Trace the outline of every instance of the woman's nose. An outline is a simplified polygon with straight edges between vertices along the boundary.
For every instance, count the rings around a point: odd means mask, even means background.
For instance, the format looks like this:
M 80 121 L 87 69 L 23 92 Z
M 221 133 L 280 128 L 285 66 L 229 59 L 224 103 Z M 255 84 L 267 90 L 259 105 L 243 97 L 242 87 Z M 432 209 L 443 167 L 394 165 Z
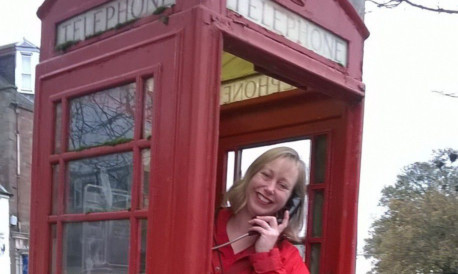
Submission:
M 275 182 L 273 180 L 269 180 L 266 182 L 265 189 L 268 194 L 273 194 L 275 189 Z

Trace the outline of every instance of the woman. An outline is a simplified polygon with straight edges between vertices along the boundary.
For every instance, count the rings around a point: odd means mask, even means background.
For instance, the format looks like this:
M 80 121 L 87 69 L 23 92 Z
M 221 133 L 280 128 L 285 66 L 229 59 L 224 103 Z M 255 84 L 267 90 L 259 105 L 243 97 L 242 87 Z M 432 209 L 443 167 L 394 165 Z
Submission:
M 237 182 L 233 186 L 226 194 L 224 204 L 230 204 L 230 208 L 222 208 L 218 213 L 215 226 L 213 256 L 213 273 L 292 273 L 305 274 L 309 273 L 298 251 L 288 240 L 295 241 L 299 240 L 298 234 L 302 227 L 303 221 L 303 206 L 305 194 L 305 165 L 295 150 L 287 147 L 279 147 L 267 151 L 255 160 L 248 169 L 243 179 Z M 294 197 L 299 197 L 300 205 L 297 213 L 291 216 L 284 208 L 288 201 Z M 284 214 L 282 222 L 277 222 L 277 213 Z

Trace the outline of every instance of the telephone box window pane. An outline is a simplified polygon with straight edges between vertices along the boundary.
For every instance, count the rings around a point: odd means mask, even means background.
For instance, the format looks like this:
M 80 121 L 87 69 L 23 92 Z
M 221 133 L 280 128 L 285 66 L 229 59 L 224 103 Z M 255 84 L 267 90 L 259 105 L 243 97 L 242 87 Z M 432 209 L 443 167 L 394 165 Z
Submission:
M 133 166 L 132 152 L 121 153 L 73 161 L 68 163 L 67 206 L 66 213 L 78 213 L 99 212 L 125 210 L 131 207 L 132 166 Z
M 226 179 L 226 191 L 228 191 L 232 186 L 234 182 L 234 178 L 235 160 L 235 152 L 233 151 L 229 151 L 227 155 L 227 160 Z
M 69 150 L 80 150 L 89 147 L 101 145 L 112 145 L 128 141 L 132 139 L 134 134 L 135 92 L 135 82 L 129 84 L 108 89 L 77 98 L 70 101 L 70 122 L 69 145 Z
M 250 164 L 258 157 L 263 153 L 268 150 L 275 147 L 280 147 L 284 146 L 289 147 L 297 151 L 297 152 L 306 165 L 309 163 L 310 157 L 310 140 L 306 139 L 302 140 L 278 143 L 273 145 L 261 146 L 245 149 L 242 150 L 241 169 L 241 175 L 244 176 Z M 308 178 L 308 168 L 306 171 L 306 178 Z
M 314 149 L 315 153 L 314 158 L 314 178 L 313 182 L 316 183 L 324 183 L 325 179 L 326 165 L 327 140 L 326 135 L 321 135 L 323 136 L 318 136 L 315 140 Z
M 57 236 L 56 225 L 54 224 L 52 225 L 51 226 L 51 238 L 50 236 L 51 242 L 51 249 L 50 268 L 50 272 L 51 274 L 55 274 L 56 272 L 57 253 Z
M 61 153 L 62 143 L 61 145 L 62 127 L 61 129 L 62 121 L 62 107 L 60 102 L 56 104 L 55 105 L 55 125 L 54 144 L 54 152 L 57 153 Z
M 141 205 L 141 208 L 147 208 L 149 204 L 149 187 L 150 169 L 151 153 L 150 149 L 146 149 L 142 151 L 142 178 L 141 176 L 142 182 Z
M 312 237 L 321 237 L 322 233 L 323 210 L 323 206 L 324 196 L 322 191 L 318 192 L 315 192 L 313 202 L 313 220 L 312 233 Z
M 144 117 L 143 134 L 143 138 L 146 139 L 150 139 L 152 135 L 152 130 L 153 110 L 154 78 L 149 78 L 145 80 L 144 85 Z
M 58 202 L 58 195 L 59 175 L 59 165 L 57 164 L 52 166 L 52 171 L 53 175 L 52 180 L 52 214 L 55 215 L 57 214 Z
M 310 270 L 311 274 L 319 274 L 320 270 L 320 264 L 321 248 L 321 244 L 312 244 L 311 249 L 311 265 Z
M 141 238 L 140 258 L 140 269 L 139 273 L 143 274 L 146 273 L 146 253 L 147 233 L 147 221 L 146 219 L 142 219 L 141 221 L 140 219 Z
M 64 229 L 63 264 L 62 273 L 66 274 L 87 273 L 116 273 L 114 274 L 128 273 L 129 236 L 130 234 L 130 224 L 128 220 L 116 220 L 114 221 L 100 221 L 94 222 L 72 223 L 65 224 Z

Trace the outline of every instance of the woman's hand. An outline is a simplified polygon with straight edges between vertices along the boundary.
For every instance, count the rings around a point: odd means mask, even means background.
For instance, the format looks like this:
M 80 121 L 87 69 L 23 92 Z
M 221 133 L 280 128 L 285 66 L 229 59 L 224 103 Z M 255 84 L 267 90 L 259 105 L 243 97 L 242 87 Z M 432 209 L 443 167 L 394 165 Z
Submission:
M 248 222 L 252 225 L 251 231 L 258 232 L 259 236 L 255 244 L 255 248 L 256 252 L 269 252 L 275 245 L 279 237 L 283 231 L 287 227 L 289 220 L 289 213 L 287 210 L 284 215 L 283 223 L 278 224 L 275 216 L 258 216 Z

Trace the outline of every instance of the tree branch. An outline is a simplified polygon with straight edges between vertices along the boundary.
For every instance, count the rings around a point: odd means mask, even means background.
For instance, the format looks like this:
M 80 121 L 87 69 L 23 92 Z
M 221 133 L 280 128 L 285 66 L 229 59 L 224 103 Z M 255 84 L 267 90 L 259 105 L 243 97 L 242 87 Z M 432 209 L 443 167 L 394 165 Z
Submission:
M 458 98 L 458 95 L 454 93 L 447 93 L 443 91 L 433 90 L 431 91 L 439 94 L 440 94 L 444 96 L 446 96 L 454 98 Z
M 390 8 L 394 8 L 398 6 L 402 3 L 405 3 L 413 7 L 429 11 L 440 13 L 454 14 L 458 14 L 458 10 L 452 9 L 442 8 L 438 6 L 437 8 L 430 7 L 413 2 L 415 1 L 409 0 L 389 0 L 385 2 L 382 2 L 374 0 L 365 0 L 367 1 L 374 4 L 378 7 Z

